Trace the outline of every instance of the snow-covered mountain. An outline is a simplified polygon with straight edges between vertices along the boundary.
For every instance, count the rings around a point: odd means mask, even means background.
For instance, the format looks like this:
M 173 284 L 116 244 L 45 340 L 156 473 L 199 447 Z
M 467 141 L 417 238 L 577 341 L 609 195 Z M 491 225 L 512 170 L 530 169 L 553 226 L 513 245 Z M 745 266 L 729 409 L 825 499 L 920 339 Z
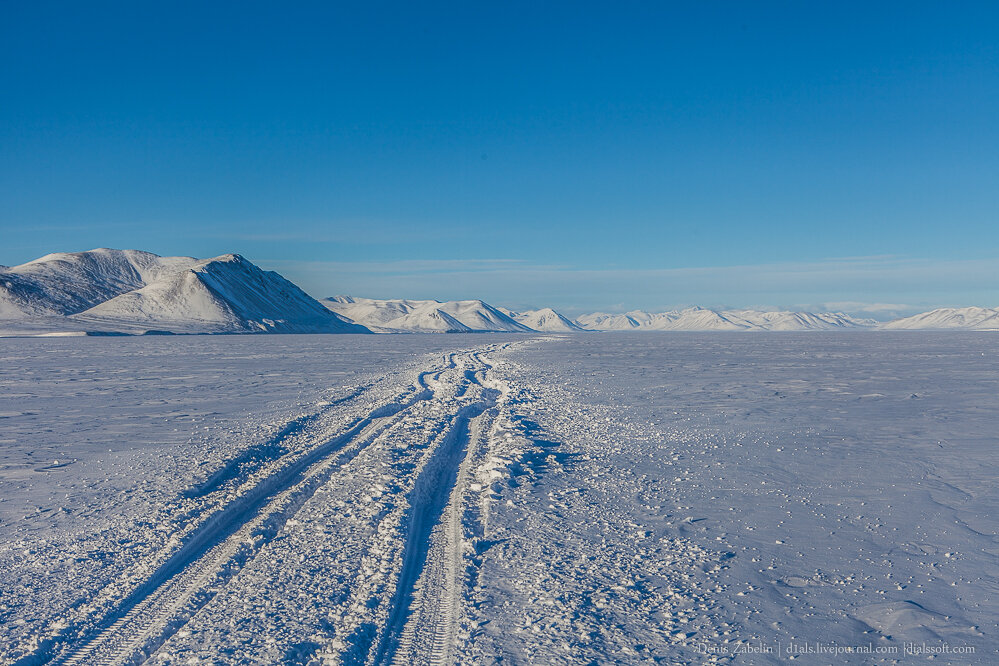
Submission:
M 101 249 L 86 252 L 50 254 L 32 262 L 0 271 L 0 318 L 5 329 L 51 331 L 139 332 L 151 329 L 182 333 L 296 332 L 368 332 L 330 311 L 275 272 L 264 271 L 239 255 L 232 254 L 204 260 L 187 257 L 162 257 L 142 251 Z
M 542 309 L 519 312 L 504 311 L 516 321 L 533 330 L 543 332 L 576 332 L 585 330 L 575 322 L 567 318 L 551 308 L 542 308 Z
M 729 321 L 716 312 L 700 308 L 690 308 L 684 310 L 659 313 L 651 313 L 637 310 L 622 314 L 595 313 L 580 316 L 576 319 L 582 327 L 592 330 L 615 331 L 637 330 L 654 331 L 677 330 L 742 330 L 744 327 Z
M 384 332 L 531 332 L 530 328 L 518 322 L 507 314 L 480 300 L 468 300 L 443 302 L 432 300 L 383 300 L 337 296 L 319 301 L 334 312 L 372 330 Z
M 591 330 L 615 331 L 630 330 L 663 331 L 759 331 L 764 330 L 783 331 L 866 329 L 876 327 L 876 321 L 864 319 L 856 319 L 841 313 L 771 312 L 748 310 L 718 311 L 697 307 L 659 313 L 650 313 L 636 310 L 623 314 L 598 313 L 583 315 L 577 318 L 578 325 Z
M 728 320 L 746 325 L 749 330 L 795 331 L 812 330 L 837 330 L 874 328 L 879 324 L 876 320 L 855 318 L 839 312 L 829 313 L 774 311 L 732 310 L 720 313 Z
M 999 309 L 975 307 L 966 307 L 962 308 L 942 308 L 885 323 L 882 328 L 892 330 L 939 329 L 994 330 L 999 330 Z
M 0 269 L 0 317 L 6 319 L 35 316 L 55 316 L 76 314 L 117 296 L 154 282 L 164 275 L 193 267 L 199 260 L 189 257 L 160 257 L 151 253 L 133 250 L 117 250 L 102 248 L 86 252 L 50 254 L 19 266 Z
M 550 308 L 518 312 L 492 306 L 479 300 L 446 302 L 421 300 L 382 300 L 337 296 L 321 300 L 325 306 L 357 323 L 381 332 L 424 332 L 517 331 L 562 332 L 637 330 L 648 331 L 792 331 L 866 329 L 874 328 L 878 324 L 874 320 L 857 319 L 841 313 L 773 312 L 749 310 L 716 311 L 698 307 L 659 313 L 651 313 L 637 310 L 623 314 L 598 313 L 583 315 L 573 321 Z
M 944 308 L 884 323 L 836 313 L 742 310 L 714 310 L 698 307 L 655 313 L 637 310 L 622 314 L 592 313 L 570 320 L 551 308 L 514 312 L 477 300 L 448 301 L 424 300 L 380 300 L 339 296 L 317 301 L 277 273 L 262 270 L 239 255 L 231 254 L 204 260 L 191 257 L 162 257 L 148 252 L 102 248 L 85 252 L 50 254 L 17 267 L 0 266 L 0 334 L 91 332 L 138 333 L 151 330 L 183 333 L 306 332 L 523 332 L 638 331 L 771 331 L 948 329 L 999 330 L 999 309 L 973 307 Z

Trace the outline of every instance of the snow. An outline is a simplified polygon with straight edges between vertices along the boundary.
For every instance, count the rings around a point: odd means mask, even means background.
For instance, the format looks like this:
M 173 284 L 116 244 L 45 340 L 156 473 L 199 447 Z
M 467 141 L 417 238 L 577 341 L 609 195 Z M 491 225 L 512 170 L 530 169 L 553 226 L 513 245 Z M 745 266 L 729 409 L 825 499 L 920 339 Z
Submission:
M 525 326 L 535 331 L 544 332 L 573 332 L 585 330 L 575 322 L 570 320 L 551 308 L 541 308 L 543 309 L 525 311 L 511 314 L 514 319 Z
M 530 332 L 530 328 L 518 322 L 502 311 L 480 300 L 467 300 L 443 302 L 432 300 L 384 300 L 338 296 L 320 300 L 326 307 L 358 324 L 380 332 L 415 332 L 454 333 L 477 332 Z
M 306 332 L 367 332 L 333 313 L 276 273 L 263 271 L 239 255 L 230 254 L 206 260 L 183 257 L 163 257 L 140 251 L 99 249 L 71 254 L 53 254 L 0 273 L 0 330 L 18 333 L 86 332 L 141 333 L 150 330 L 177 333 Z
M 573 321 L 551 308 L 517 311 L 492 306 L 481 301 L 447 301 L 382 300 L 337 296 L 320 301 L 327 307 L 357 323 L 377 332 L 438 332 L 507 331 L 564 332 L 642 330 L 653 331 L 737 331 L 864 330 L 874 328 L 878 322 L 866 319 L 856 319 L 842 313 L 777 312 L 746 310 L 716 311 L 698 307 L 660 313 L 651 313 L 637 310 L 624 314 L 595 313 L 582 315 Z
M 198 331 L 236 332 L 242 331 L 293 332 L 330 332 L 357 331 L 357 327 L 333 315 L 305 293 L 276 273 L 262 271 L 238 255 L 225 255 L 214 259 L 199 262 L 187 270 L 171 274 L 156 282 L 106 301 L 76 316 L 79 320 L 138 322 L 151 326 L 158 326 L 173 330 L 188 328 Z
M 0 317 L 9 318 L 23 316 L 69 315 L 81 312 L 114 297 L 143 286 L 173 272 L 193 267 L 198 260 L 188 257 L 162 257 L 143 251 L 100 248 L 86 252 L 50 254 L 22 265 L 0 270 Z
M 996 542 L 999 520 L 994 420 L 999 403 L 995 337 L 978 333 L 885 332 L 877 335 L 793 334 L 446 335 L 434 336 L 60 337 L 0 340 L 0 534 L 0 662 L 45 663 L 316 663 L 784 663 L 796 649 L 805 663 L 908 663 L 907 645 L 975 650 L 974 654 L 942 655 L 940 663 L 994 663 L 999 649 Z M 804 654 L 817 646 L 827 650 L 871 646 L 881 653 Z
M 859 319 L 840 312 L 823 313 L 749 310 L 718 310 L 696 307 L 657 313 L 636 310 L 623 314 L 591 313 L 571 320 L 549 307 L 515 312 L 477 300 L 446 301 L 393 299 L 384 300 L 337 296 L 317 301 L 275 272 L 263 271 L 240 255 L 230 254 L 203 260 L 186 257 L 161 257 L 147 252 L 101 248 L 85 252 L 52 254 L 13 268 L 0 267 L 0 336 L 171 333 L 416 333 L 633 331 L 789 331 L 938 329 L 999 330 L 999 310 L 984 308 L 945 308 L 882 324 L 872 319 Z
M 948 329 L 999 330 L 999 309 L 994 309 L 975 307 L 943 308 L 886 323 L 882 328 L 891 329 Z
M 582 327 L 592 330 L 616 331 L 629 330 L 670 331 L 779 331 L 860 330 L 873 328 L 878 324 L 874 320 L 854 318 L 842 313 L 819 313 L 775 311 L 739 310 L 717 311 L 699 307 L 657 313 L 650 313 L 638 310 L 622 314 L 595 313 L 581 316 L 576 320 Z
M 607 476 L 607 489 L 632 499 L 629 518 L 643 533 L 664 533 L 716 553 L 718 569 L 696 588 L 711 590 L 709 608 L 698 614 L 697 637 L 712 649 L 738 640 L 775 647 L 813 643 L 898 648 L 895 658 L 853 657 L 852 663 L 905 663 L 905 642 L 977 646 L 977 656 L 945 663 L 992 663 L 996 657 L 997 615 L 990 582 L 997 573 L 994 536 L 999 525 L 999 491 L 995 486 L 994 416 L 998 405 L 994 339 L 972 334 L 885 334 L 869 336 L 705 336 L 701 335 L 582 337 L 566 338 L 555 351 L 534 347 L 519 355 L 526 369 L 521 381 L 538 394 L 538 403 L 560 406 L 540 411 L 536 420 L 550 431 L 567 433 L 589 451 L 591 475 Z M 594 494 L 593 485 L 573 480 L 564 491 Z M 748 655 L 738 660 L 773 664 L 781 659 Z M 511 627 L 495 621 L 489 624 L 497 634 Z M 621 478 L 613 469 L 632 470 L 632 478 Z M 818 663 L 851 663 L 842 656 Z M 620 508 L 621 499 L 601 503 Z M 552 563 L 553 573 L 568 564 Z

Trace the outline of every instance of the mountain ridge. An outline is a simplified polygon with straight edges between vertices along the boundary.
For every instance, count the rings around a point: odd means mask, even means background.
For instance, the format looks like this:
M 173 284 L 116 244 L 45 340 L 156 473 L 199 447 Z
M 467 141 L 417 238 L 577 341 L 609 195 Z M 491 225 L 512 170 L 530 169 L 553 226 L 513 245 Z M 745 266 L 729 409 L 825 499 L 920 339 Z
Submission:
M 534 332 L 498 308 L 478 299 L 451 301 L 392 299 L 380 300 L 346 296 L 335 296 L 319 300 L 322 305 L 336 313 L 373 330 L 384 332 Z
M 877 328 L 875 320 L 853 318 L 843 313 L 818 313 L 785 311 L 733 310 L 713 310 L 701 307 L 691 307 L 686 309 L 655 313 L 636 310 L 621 314 L 595 313 L 579 316 L 576 321 L 584 327 L 593 330 L 616 331 L 628 330 L 687 331 L 725 330 L 732 331 L 790 331 L 868 329 Z
M 999 308 L 941 308 L 883 323 L 838 312 L 770 311 L 746 309 L 715 310 L 696 306 L 663 312 L 590 313 L 571 319 L 549 307 L 517 312 L 476 299 L 449 301 L 402 299 L 371 299 L 342 295 L 316 300 L 276 272 L 263 270 L 237 253 L 205 259 L 184 256 L 166 257 L 143 251 L 99 248 L 83 252 L 53 253 L 14 267 L 0 266 L 0 334 L 139 333 L 151 331 L 181 333 L 468 333 L 472 332 L 567 333 L 590 331 L 775 331 L 890 330 L 999 330 Z
M 100 248 L 86 252 L 50 254 L 25 264 L 0 271 L 0 318 L 8 328 L 30 331 L 34 327 L 43 332 L 78 330 L 84 333 L 124 332 L 225 333 L 282 332 L 287 333 L 361 333 L 370 331 L 329 311 L 298 287 L 275 272 L 264 271 L 236 253 L 207 259 L 187 257 L 163 257 L 143 251 Z
M 547 307 L 541 309 L 522 311 L 523 312 L 504 311 L 515 320 L 533 330 L 541 332 L 577 332 L 586 330 L 575 321 L 568 318 L 551 308 Z
M 960 308 L 940 308 L 884 323 L 881 328 L 891 330 L 999 330 L 999 308 L 985 308 L 972 306 Z

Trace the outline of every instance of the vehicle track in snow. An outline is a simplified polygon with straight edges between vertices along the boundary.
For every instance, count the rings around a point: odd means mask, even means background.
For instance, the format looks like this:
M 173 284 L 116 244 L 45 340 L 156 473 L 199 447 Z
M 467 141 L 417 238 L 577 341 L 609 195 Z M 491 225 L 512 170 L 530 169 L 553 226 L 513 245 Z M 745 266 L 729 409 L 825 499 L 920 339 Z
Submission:
M 402 597 L 409 596 L 409 617 L 403 626 L 398 624 L 405 616 L 399 613 L 396 624 L 387 627 L 386 636 L 391 642 L 393 635 L 398 634 L 397 644 L 386 645 L 392 656 L 382 662 L 402 666 L 413 664 L 439 666 L 452 663 L 461 592 L 464 549 L 463 518 L 471 474 L 471 466 L 494 417 L 491 412 L 505 393 L 497 388 L 484 386 L 486 374 L 492 367 L 477 353 L 470 355 L 475 365 L 463 373 L 468 387 L 480 392 L 479 402 L 468 407 L 457 419 L 447 447 L 436 452 L 443 468 L 438 475 L 421 476 L 421 481 L 434 487 L 421 506 L 413 506 L 414 515 L 423 514 L 423 521 L 436 521 L 428 532 L 425 524 L 411 531 L 406 553 L 412 553 L 415 561 L 422 559 L 422 571 L 411 571 L 399 577 L 403 589 L 397 609 L 403 608 Z
M 219 510 L 189 536 L 184 544 L 94 627 L 64 648 L 62 642 L 53 642 L 16 662 L 19 666 L 31 664 L 140 664 L 182 626 L 230 580 L 280 529 L 311 496 L 362 450 L 377 440 L 419 402 L 433 399 L 427 382 L 446 370 L 446 366 L 421 373 L 415 385 L 353 422 L 340 434 L 320 441 L 300 455 L 288 457 L 253 487 Z
M 202 482 L 182 492 L 185 497 L 202 497 L 210 494 L 238 476 L 246 474 L 248 465 L 259 468 L 287 453 L 283 448 L 284 442 L 315 424 L 335 407 L 352 401 L 358 398 L 371 388 L 371 383 L 359 387 L 345 395 L 322 403 L 319 410 L 298 417 L 287 422 L 272 436 L 266 441 L 250 448 L 232 459 Z
M 97 622 L 73 627 L 16 664 L 104 665 L 144 663 L 184 627 L 232 581 L 322 488 L 336 488 L 357 465 L 368 466 L 369 454 L 350 464 L 369 448 L 378 456 L 397 456 L 394 491 L 384 498 L 387 508 L 380 522 L 392 532 L 391 547 L 382 551 L 374 544 L 364 544 L 371 558 L 380 559 L 379 574 L 359 582 L 358 597 L 377 595 L 382 601 L 372 618 L 364 609 L 345 619 L 360 630 L 360 643 L 345 651 L 333 647 L 327 654 L 333 661 L 375 664 L 442 664 L 452 662 L 463 593 L 465 538 L 463 522 L 467 506 L 470 466 L 507 388 L 490 376 L 489 354 L 509 345 L 495 344 L 477 350 L 445 354 L 437 366 L 419 373 L 414 384 L 396 397 L 346 424 L 335 436 L 309 433 L 306 427 L 320 428 L 317 416 L 300 417 L 283 429 L 315 440 L 259 465 L 260 479 L 239 488 L 240 494 L 189 534 L 182 545 Z M 230 475 L 231 463 L 194 489 L 195 498 L 219 486 L 219 475 Z M 423 441 L 415 441 L 408 423 L 420 422 Z M 394 447 L 403 440 L 409 445 L 399 454 Z
M 434 653 L 445 655 L 449 652 L 456 601 L 456 579 L 461 557 L 461 536 L 455 513 L 463 491 L 460 472 L 470 443 L 471 424 L 487 407 L 481 402 L 464 408 L 454 421 L 418 478 L 411 493 L 411 506 L 407 538 L 404 548 L 401 569 L 387 622 L 373 660 L 375 664 L 441 663 L 431 658 Z
M 497 406 L 506 396 L 506 387 L 488 375 L 492 367 L 485 356 L 508 345 L 494 345 L 481 350 L 455 355 L 455 363 L 434 380 L 435 400 L 439 402 L 437 436 L 416 462 L 404 455 L 398 462 L 399 468 L 409 470 L 407 481 L 399 485 L 394 498 L 386 499 L 386 505 L 403 507 L 386 515 L 378 529 L 396 536 L 377 547 L 365 569 L 382 573 L 359 580 L 342 625 L 345 636 L 323 654 L 330 661 L 348 664 L 442 664 L 452 662 L 464 584 L 466 537 L 463 522 L 469 498 L 470 469 Z

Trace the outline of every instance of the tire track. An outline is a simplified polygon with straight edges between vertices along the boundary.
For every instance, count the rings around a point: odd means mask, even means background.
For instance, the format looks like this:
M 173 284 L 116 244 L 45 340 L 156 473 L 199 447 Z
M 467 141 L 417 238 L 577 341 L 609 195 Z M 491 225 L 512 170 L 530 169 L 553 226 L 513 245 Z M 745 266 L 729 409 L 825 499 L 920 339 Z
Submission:
M 463 551 L 462 517 L 464 512 L 464 501 L 470 476 L 469 468 L 486 422 L 492 419 L 489 414 L 503 394 L 501 390 L 484 386 L 482 381 L 492 366 L 483 360 L 481 351 L 466 355 L 472 367 L 461 373 L 456 398 L 465 397 L 470 390 L 477 393 L 476 401 L 459 408 L 450 427 L 423 467 L 410 492 L 409 520 L 398 579 L 386 621 L 374 651 L 368 658 L 368 664 L 444 664 L 450 662 L 455 639 L 461 582 Z
M 427 559 L 436 565 L 426 569 L 425 581 L 421 581 L 421 607 L 404 630 L 402 644 L 427 646 L 425 655 L 414 654 L 412 649 L 396 653 L 393 663 L 425 663 L 435 665 L 448 664 L 452 662 L 455 643 L 461 590 L 464 548 L 463 519 L 465 511 L 465 498 L 470 478 L 472 462 L 476 459 L 479 445 L 493 418 L 486 413 L 470 422 L 467 450 L 459 468 L 456 483 L 430 546 Z M 406 640 L 407 634 L 412 634 L 412 639 Z M 435 593 L 426 594 L 430 589 Z
M 34 653 L 14 662 L 18 666 L 47 663 L 71 665 L 84 664 L 140 664 L 220 590 L 337 470 L 378 439 L 419 402 L 432 399 L 433 391 L 427 387 L 423 372 L 416 386 L 400 394 L 404 402 L 392 401 L 355 420 L 344 432 L 289 461 L 211 517 L 189 537 L 183 545 L 90 631 L 84 632 L 67 651 L 53 655 L 73 637 L 65 635 L 42 646 Z
M 192 498 L 205 496 L 218 489 L 226 483 L 240 475 L 246 475 L 248 465 L 252 469 L 258 469 L 288 453 L 282 443 L 304 431 L 335 407 L 354 400 L 364 394 L 372 385 L 368 384 L 359 387 L 342 397 L 323 403 L 320 409 L 312 413 L 300 416 L 286 423 L 272 436 L 263 443 L 251 447 L 226 463 L 202 482 L 182 492 L 184 497 Z
M 453 660 L 463 585 L 465 500 L 476 450 L 507 387 L 491 380 L 488 355 L 509 345 L 490 345 L 477 349 L 442 355 L 434 368 L 419 373 L 414 385 L 392 400 L 353 420 L 336 436 L 277 457 L 259 468 L 266 477 L 239 489 L 243 493 L 188 534 L 184 543 L 98 621 L 73 625 L 17 662 L 17 666 L 32 664 L 100 665 L 144 663 L 213 599 L 261 552 L 322 488 L 335 480 L 347 464 L 367 450 L 374 460 L 397 459 L 395 491 L 386 495 L 379 531 L 392 544 L 388 550 L 372 550 L 372 557 L 383 562 L 376 575 L 358 589 L 383 600 L 380 606 L 364 606 L 343 618 L 356 634 L 350 663 L 386 664 L 395 663 L 443 664 Z M 312 415 L 290 421 L 278 434 L 299 434 L 322 423 Z M 322 656 L 342 659 L 347 656 L 341 646 Z M 414 417 L 423 436 L 421 441 L 412 440 Z M 202 483 L 199 492 L 218 482 L 217 477 Z M 360 395 L 362 389 L 344 398 L 343 403 Z

